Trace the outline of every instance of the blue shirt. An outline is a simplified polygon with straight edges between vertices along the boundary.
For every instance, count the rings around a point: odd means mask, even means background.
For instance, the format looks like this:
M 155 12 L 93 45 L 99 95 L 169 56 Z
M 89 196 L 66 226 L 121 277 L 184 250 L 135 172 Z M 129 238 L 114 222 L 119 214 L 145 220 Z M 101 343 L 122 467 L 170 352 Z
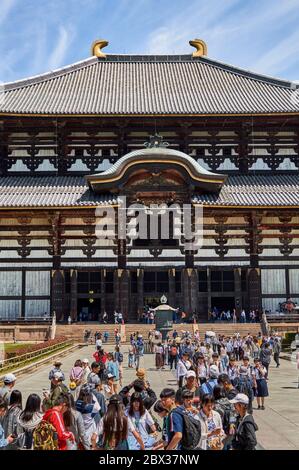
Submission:
M 177 414 L 175 408 L 166 419 L 166 424 L 167 440 L 168 444 L 170 443 L 174 435 L 178 432 L 183 434 L 183 417 L 178 412 Z M 180 442 L 177 448 L 178 449 L 182 448 Z
M 119 380 L 119 367 L 117 362 L 112 361 L 108 361 L 107 364 L 107 369 L 108 373 L 112 374 L 114 376 L 114 380 Z

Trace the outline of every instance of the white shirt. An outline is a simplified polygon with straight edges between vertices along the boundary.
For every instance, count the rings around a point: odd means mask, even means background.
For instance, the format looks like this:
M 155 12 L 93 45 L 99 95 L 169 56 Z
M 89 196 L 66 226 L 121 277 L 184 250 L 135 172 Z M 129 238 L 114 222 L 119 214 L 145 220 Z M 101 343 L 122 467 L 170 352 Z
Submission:
M 185 363 L 181 360 L 180 359 L 177 365 L 176 374 L 177 380 L 179 380 L 179 378 L 183 376 L 184 377 L 187 373 L 191 366 L 191 363 L 188 361 L 185 362 Z

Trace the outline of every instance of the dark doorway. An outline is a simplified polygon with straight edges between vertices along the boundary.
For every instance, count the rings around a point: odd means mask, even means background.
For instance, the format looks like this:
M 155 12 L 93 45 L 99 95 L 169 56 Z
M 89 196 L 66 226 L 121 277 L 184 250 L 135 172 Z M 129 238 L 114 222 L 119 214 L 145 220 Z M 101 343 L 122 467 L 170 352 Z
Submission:
M 215 306 L 217 308 L 219 312 L 226 311 L 230 310 L 231 314 L 233 313 L 233 309 L 235 308 L 235 301 L 234 297 L 212 297 L 211 300 L 211 304 L 212 310 Z
M 160 297 L 151 297 L 149 296 L 144 298 L 144 304 L 145 308 L 149 307 L 150 308 L 155 308 L 161 304 Z
M 78 321 L 89 322 L 98 322 L 100 321 L 101 313 L 101 299 L 91 299 L 94 301 L 92 302 L 91 303 L 89 298 L 80 298 L 82 299 L 78 299 L 77 303 Z

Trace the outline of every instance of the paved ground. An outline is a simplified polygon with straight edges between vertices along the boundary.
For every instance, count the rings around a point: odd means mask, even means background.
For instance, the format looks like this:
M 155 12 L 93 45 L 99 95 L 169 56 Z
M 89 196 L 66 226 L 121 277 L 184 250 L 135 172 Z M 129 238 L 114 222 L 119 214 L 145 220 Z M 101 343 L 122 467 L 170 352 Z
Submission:
M 281 360 L 281 366 L 278 370 L 274 366 L 270 366 L 269 386 L 270 396 L 265 402 L 266 410 L 254 410 L 254 417 L 259 427 L 257 435 L 260 446 L 265 449 L 270 450 L 284 449 L 287 450 L 299 450 L 299 403 L 298 374 L 295 366 L 291 361 Z M 160 371 L 156 371 L 154 364 L 154 355 L 145 355 L 143 360 L 144 362 L 143 366 L 147 369 L 147 378 L 158 396 L 163 387 L 176 387 L 176 382 L 174 374 L 170 372 L 168 367 L 164 370 Z M 50 365 L 43 367 L 29 376 L 25 376 L 19 379 L 16 386 L 23 392 L 24 400 L 32 392 L 41 394 L 43 389 L 49 387 L 48 374 Z M 86 357 L 92 360 L 92 354 L 94 351 L 94 346 L 87 346 L 71 354 L 63 359 L 63 370 L 66 375 L 68 384 L 68 374 L 76 359 Z M 136 378 L 134 369 L 127 368 L 127 358 L 125 354 L 124 371 L 124 385 L 128 384 Z M 123 346 L 121 350 L 126 354 L 127 346 Z M 107 349 L 111 350 L 111 346 Z

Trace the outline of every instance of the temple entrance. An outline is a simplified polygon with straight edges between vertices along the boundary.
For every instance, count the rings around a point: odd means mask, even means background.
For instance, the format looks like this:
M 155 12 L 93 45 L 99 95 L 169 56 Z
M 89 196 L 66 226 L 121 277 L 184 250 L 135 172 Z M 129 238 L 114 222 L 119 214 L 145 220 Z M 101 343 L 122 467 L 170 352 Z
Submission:
M 92 302 L 91 303 L 89 298 L 79 298 L 77 302 L 78 321 L 87 322 L 99 322 L 101 317 L 101 299 L 91 299 L 94 301 Z
M 233 309 L 235 308 L 235 298 L 233 297 L 226 297 L 220 296 L 222 297 L 212 297 L 211 300 L 211 305 L 212 311 L 215 306 L 219 312 L 226 311 L 230 310 L 231 314 L 233 313 Z

